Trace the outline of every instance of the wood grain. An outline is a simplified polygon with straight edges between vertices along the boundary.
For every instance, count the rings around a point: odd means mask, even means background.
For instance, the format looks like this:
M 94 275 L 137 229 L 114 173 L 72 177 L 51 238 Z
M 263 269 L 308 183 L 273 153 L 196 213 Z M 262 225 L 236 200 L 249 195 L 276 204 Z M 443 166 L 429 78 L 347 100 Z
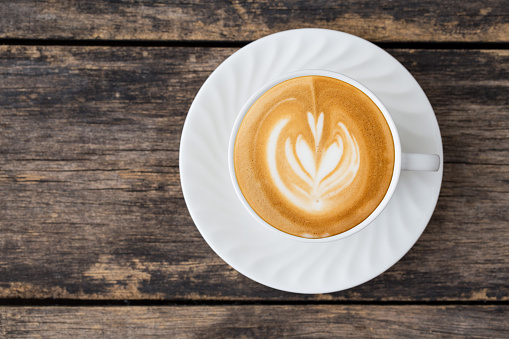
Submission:
M 187 40 L 248 41 L 283 30 L 299 28 L 315 27 L 340 30 L 374 41 L 461 42 L 509 42 L 509 7 L 506 0 L 489 0 L 472 2 L 429 0 L 384 0 L 380 1 L 366 0 L 335 1 L 327 0 L 304 1 L 236 0 L 207 1 L 119 0 L 96 1 L 92 0 L 70 1 L 58 0 L 25 0 L 21 1 L 4 1 L 0 3 L 0 38 L 32 39 Z
M 509 213 L 509 162 L 509 50 L 388 50 L 413 73 L 427 93 L 437 115 L 444 141 L 445 165 L 443 188 L 434 216 L 420 240 L 400 262 L 376 279 L 350 290 L 333 294 L 309 296 L 286 293 L 264 287 L 237 273 L 214 254 L 201 237 L 188 214 L 179 184 L 178 151 L 181 129 L 193 97 L 212 70 L 236 49 L 212 48 L 180 48 L 24 46 L 0 46 L 0 258 L 0 298 L 162 299 L 171 300 L 360 300 L 370 301 L 489 300 L 494 301 L 509 300 Z
M 277 338 L 288 337 L 323 338 L 327 337 L 354 338 L 366 337 L 385 338 L 507 338 L 509 334 L 506 321 L 509 314 L 508 306 L 448 306 L 444 307 L 430 306 L 311 305 L 273 306 L 251 305 L 253 306 L 229 306 L 147 307 L 20 307 L 0 308 L 0 336 L 12 338 L 56 338 L 65 337 L 88 338 L 92 337 L 129 338 L 151 337 L 160 338 Z

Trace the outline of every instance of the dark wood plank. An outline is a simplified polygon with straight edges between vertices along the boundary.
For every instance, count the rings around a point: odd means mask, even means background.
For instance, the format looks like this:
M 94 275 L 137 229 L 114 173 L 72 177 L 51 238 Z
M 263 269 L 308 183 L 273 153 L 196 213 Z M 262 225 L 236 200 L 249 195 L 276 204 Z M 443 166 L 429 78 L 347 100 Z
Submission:
M 426 231 L 413 249 L 397 264 L 378 278 L 351 290 L 327 295 L 305 296 L 276 291 L 258 284 L 237 273 L 216 256 L 200 236 L 187 211 L 179 184 L 178 149 L 182 125 L 192 99 L 210 72 L 236 49 L 26 46 L 0 46 L 0 298 L 30 298 L 238 300 L 458 300 L 509 300 L 509 217 L 508 213 L 509 151 L 509 51 L 449 50 L 393 50 L 389 51 L 408 67 L 426 91 L 436 111 L 444 141 L 445 161 L 444 182 L 437 209 Z
M 327 337 L 350 338 L 370 337 L 381 338 L 507 338 L 509 334 L 507 319 L 509 315 L 509 306 L 376 306 L 364 305 L 356 306 L 330 305 L 254 306 L 237 306 L 147 307 L 20 307 L 0 308 L 0 335 L 11 338 L 54 337 L 67 337 L 88 338 L 93 337 L 126 338 L 154 337 L 167 338 L 277 338 L 288 337 L 323 338 Z
M 3 1 L 0 5 L 0 38 L 79 39 L 198 40 L 237 41 L 253 40 L 271 33 L 294 28 L 315 27 L 341 30 L 374 41 L 404 41 L 509 42 L 509 9 L 505 0 L 490 0 L 471 2 L 459 1 L 384 0 L 380 1 L 366 0 L 335 1 L 327 0 L 303 1 L 273 1 L 269 0 L 253 1 L 239 0 L 203 1 L 121 0 L 96 1 L 92 0 L 68 1 L 25 0 L 21 1 Z

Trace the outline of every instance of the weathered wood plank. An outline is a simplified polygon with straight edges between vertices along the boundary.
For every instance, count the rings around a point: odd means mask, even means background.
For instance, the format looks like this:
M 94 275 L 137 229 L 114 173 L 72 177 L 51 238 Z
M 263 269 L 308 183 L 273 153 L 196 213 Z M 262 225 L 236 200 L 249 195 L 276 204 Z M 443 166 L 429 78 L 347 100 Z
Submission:
M 508 184 L 509 180 L 509 104 L 508 97 L 509 51 L 390 50 L 414 74 L 427 93 L 436 111 L 444 141 L 445 159 L 444 185 L 437 209 L 426 231 L 414 248 L 397 264 L 386 273 L 366 284 L 344 292 L 315 296 L 294 295 L 269 289 L 245 278 L 222 262 L 201 238 L 188 213 L 180 189 L 178 167 L 178 149 L 182 125 L 193 97 L 210 72 L 235 49 L 26 46 L 0 46 L 0 298 L 162 299 L 281 300 L 509 300 L 509 245 Z
M 325 0 L 305 1 L 278 1 L 264 0 L 178 1 L 144 0 L 138 1 L 122 0 L 95 1 L 91 0 L 69 1 L 26 0 L 22 1 L 3 1 L 0 5 L 0 38 L 78 39 L 199 40 L 238 41 L 253 40 L 274 32 L 293 28 L 315 27 L 341 30 L 374 41 L 408 41 L 509 42 L 509 11 L 506 0 L 489 0 L 472 2 L 458 1 L 384 0 L 380 1 L 366 0 L 336 1 Z
M 387 338 L 507 338 L 509 334 L 507 319 L 509 312 L 509 306 L 379 306 L 311 305 L 269 306 L 253 305 L 244 306 L 140 307 L 18 307 L 0 308 L 0 336 L 11 338 L 28 338 L 37 337 L 52 338 L 69 337 L 84 338 L 97 337 L 120 338 L 137 338 L 149 336 L 159 338 L 277 338 L 288 337 L 323 338 L 327 337 L 356 338 L 364 337 Z

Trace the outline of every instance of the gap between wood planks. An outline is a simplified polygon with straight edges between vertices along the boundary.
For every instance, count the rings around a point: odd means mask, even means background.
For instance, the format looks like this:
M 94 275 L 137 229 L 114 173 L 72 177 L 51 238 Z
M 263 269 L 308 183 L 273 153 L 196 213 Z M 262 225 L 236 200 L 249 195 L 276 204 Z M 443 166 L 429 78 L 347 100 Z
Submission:
M 251 305 L 274 306 L 299 305 L 355 305 L 378 306 L 457 306 L 461 305 L 468 306 L 502 306 L 509 305 L 509 301 L 464 301 L 460 300 L 452 301 L 361 301 L 349 300 L 341 301 L 319 300 L 286 301 L 268 300 L 216 300 L 212 299 L 208 300 L 90 300 L 68 299 L 21 299 L 14 298 L 10 299 L 0 299 L 0 307 L 39 306 L 60 306 L 64 307 L 73 306 L 79 307 L 130 306 L 234 306 Z
M 199 47 L 222 48 L 240 48 L 252 42 L 253 41 L 225 41 L 203 40 L 105 40 L 83 39 L 78 40 L 64 39 L 18 39 L 0 38 L 0 45 L 23 45 L 46 46 L 98 46 L 121 47 Z M 509 49 L 509 43 L 505 42 L 403 42 L 372 42 L 381 48 L 388 49 L 451 49 L 455 50 L 468 49 L 482 49 L 486 50 L 505 49 Z

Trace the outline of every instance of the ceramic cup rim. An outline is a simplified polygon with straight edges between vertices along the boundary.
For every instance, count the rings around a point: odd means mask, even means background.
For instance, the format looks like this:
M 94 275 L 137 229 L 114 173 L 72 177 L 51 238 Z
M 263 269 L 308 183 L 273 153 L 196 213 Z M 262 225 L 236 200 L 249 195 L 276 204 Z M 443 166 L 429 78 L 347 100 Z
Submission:
M 261 86 L 246 102 L 238 113 L 230 134 L 228 149 L 228 165 L 231 181 L 236 194 L 244 207 L 247 211 L 258 223 L 283 237 L 301 242 L 314 243 L 320 243 L 340 240 L 348 237 L 362 230 L 374 221 L 386 207 L 393 195 L 399 179 L 401 171 L 401 159 L 402 155 L 400 139 L 396 126 L 388 110 L 378 97 L 366 87 L 359 82 L 343 74 L 326 70 L 311 69 L 291 72 L 279 76 Z M 344 232 L 332 236 L 321 238 L 305 238 L 297 236 L 284 232 L 269 224 L 258 215 L 249 204 L 245 198 L 238 184 L 234 166 L 234 158 L 233 160 L 235 142 L 238 131 L 243 120 L 248 111 L 255 102 L 266 92 L 273 87 L 284 81 L 304 76 L 323 76 L 332 78 L 343 81 L 355 87 L 360 90 L 370 98 L 377 106 L 384 116 L 389 126 L 392 136 L 395 154 L 394 165 L 391 181 L 388 189 L 383 199 L 371 214 L 359 224 Z

